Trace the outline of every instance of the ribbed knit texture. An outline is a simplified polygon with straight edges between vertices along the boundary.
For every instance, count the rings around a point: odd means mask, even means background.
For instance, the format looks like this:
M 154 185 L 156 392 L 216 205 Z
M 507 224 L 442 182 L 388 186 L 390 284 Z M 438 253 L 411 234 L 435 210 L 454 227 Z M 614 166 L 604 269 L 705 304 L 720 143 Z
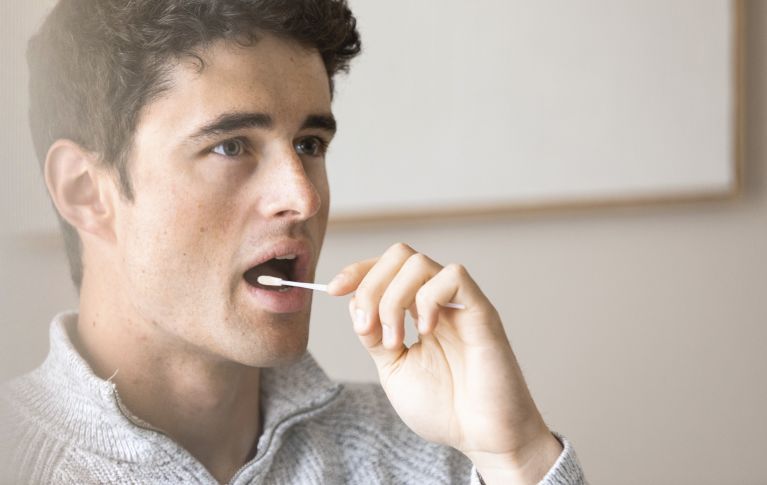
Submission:
M 146 426 L 121 406 L 115 383 L 98 378 L 72 345 L 70 335 L 77 322 L 77 313 L 64 313 L 55 318 L 51 326 L 50 354 L 38 369 L 3 386 L 0 392 L 0 483 L 104 484 L 213 484 L 218 483 L 199 461 L 165 435 Z M 378 384 L 349 384 L 345 386 L 332 383 L 309 354 L 293 365 L 262 370 L 261 403 L 264 425 L 258 443 L 256 456 L 233 477 L 230 484 L 480 484 L 479 477 L 466 457 L 451 448 L 426 442 L 413 433 L 400 421 Z M 566 448 L 542 484 L 581 484 L 586 482 L 569 441 L 557 435 Z

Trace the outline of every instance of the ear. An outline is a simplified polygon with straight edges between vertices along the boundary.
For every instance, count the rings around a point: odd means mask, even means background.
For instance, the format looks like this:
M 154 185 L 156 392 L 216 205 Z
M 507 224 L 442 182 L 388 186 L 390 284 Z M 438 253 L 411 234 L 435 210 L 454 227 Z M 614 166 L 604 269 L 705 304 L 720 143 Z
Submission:
M 57 140 L 50 148 L 45 161 L 44 174 L 46 184 L 53 202 L 62 218 L 81 232 L 89 233 L 104 239 L 114 240 L 112 193 L 115 188 L 110 176 L 102 169 L 98 168 L 98 157 L 70 140 Z

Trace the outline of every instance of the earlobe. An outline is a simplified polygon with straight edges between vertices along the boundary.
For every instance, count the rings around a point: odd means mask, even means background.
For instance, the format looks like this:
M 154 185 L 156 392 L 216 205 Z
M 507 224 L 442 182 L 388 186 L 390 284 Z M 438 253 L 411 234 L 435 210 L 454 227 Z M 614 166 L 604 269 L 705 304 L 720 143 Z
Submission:
M 70 140 L 57 140 L 51 147 L 47 155 L 44 170 L 45 181 L 52 200 L 62 218 L 79 230 L 104 238 L 109 238 L 114 232 L 112 227 L 113 213 L 108 192 L 104 179 L 106 175 L 98 166 L 98 160 L 96 155 Z

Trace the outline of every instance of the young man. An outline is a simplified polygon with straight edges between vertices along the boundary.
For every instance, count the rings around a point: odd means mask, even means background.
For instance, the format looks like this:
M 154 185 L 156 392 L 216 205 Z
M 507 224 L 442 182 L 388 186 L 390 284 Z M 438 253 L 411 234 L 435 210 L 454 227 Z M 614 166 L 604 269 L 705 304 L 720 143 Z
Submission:
M 401 243 L 379 257 L 347 266 L 330 284 L 331 295 L 356 294 L 349 304 L 354 330 L 377 365 L 382 385 L 338 385 L 330 382 L 306 352 L 311 294 L 306 290 L 265 288 L 256 281 L 261 274 L 312 282 L 327 223 L 329 194 L 323 157 L 336 129 L 331 109 L 332 79 L 361 49 L 354 19 L 342 0 L 60 0 L 30 45 L 32 130 L 50 194 L 61 218 L 75 282 L 80 292 L 79 313 L 60 314 L 51 325 L 51 353 L 41 368 L 8 384 L 1 397 L 4 472 L 16 483 L 479 483 L 481 477 L 487 484 L 583 483 L 583 477 L 570 443 L 549 431 L 531 399 L 496 311 L 461 265 L 442 266 Z M 405 308 L 416 316 L 421 341 L 407 349 L 403 344 Z M 458 311 L 443 307 L 451 301 L 466 305 Z

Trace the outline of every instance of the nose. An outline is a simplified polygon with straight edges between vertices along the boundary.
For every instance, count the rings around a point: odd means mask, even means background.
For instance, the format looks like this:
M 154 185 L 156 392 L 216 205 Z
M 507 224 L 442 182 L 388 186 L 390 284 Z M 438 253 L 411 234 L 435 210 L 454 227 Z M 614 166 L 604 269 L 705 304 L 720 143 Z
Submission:
M 301 220 L 306 220 L 318 213 L 322 203 L 322 199 L 313 180 L 307 172 L 303 162 L 292 146 L 288 148 L 277 150 L 273 157 L 266 161 L 261 165 L 264 183 L 261 187 L 261 211 L 263 216 L 267 218 L 281 218 Z

